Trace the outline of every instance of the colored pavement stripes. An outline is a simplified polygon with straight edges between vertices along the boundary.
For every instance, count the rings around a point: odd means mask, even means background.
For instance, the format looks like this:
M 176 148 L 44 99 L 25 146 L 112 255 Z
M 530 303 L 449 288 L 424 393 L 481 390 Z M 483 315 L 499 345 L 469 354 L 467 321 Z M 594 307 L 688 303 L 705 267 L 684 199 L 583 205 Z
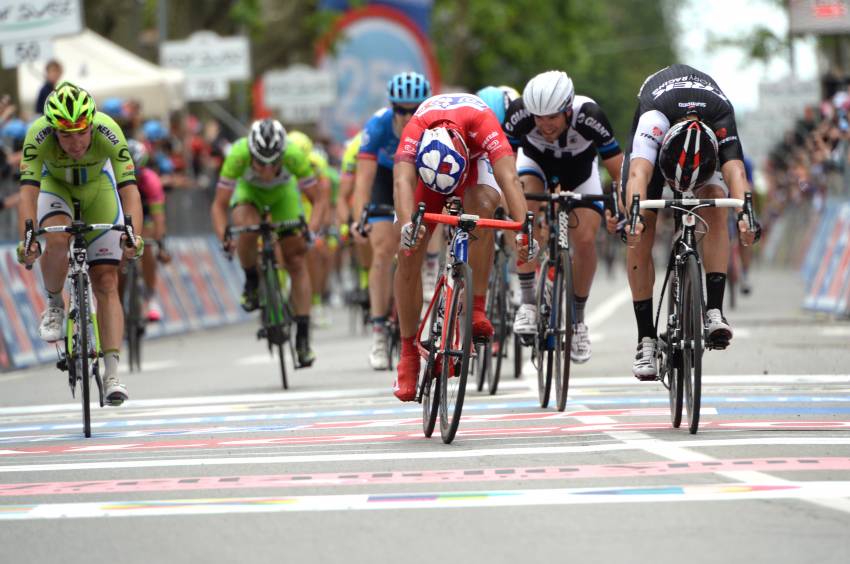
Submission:
M 850 470 L 850 458 L 779 458 L 676 462 L 665 461 L 629 464 L 560 466 L 517 468 L 434 470 L 383 472 L 365 472 L 198 477 L 79 481 L 71 482 L 49 482 L 0 484 L 0 497 L 51 495 L 67 495 L 164 491 L 251 489 L 378 485 L 422 484 L 519 480 L 523 482 L 572 479 L 639 477 L 713 473 L 739 470 L 780 472 L 795 471 L 825 471 Z
M 489 507 L 624 503 L 690 502 L 701 501 L 740 501 L 762 499 L 835 499 L 850 496 L 850 482 L 790 482 L 782 485 L 753 483 L 670 486 L 511 490 L 431 493 L 325 495 L 278 497 L 173 499 L 160 500 L 0 505 L 0 520 L 25 520 L 71 518 L 186 515 L 353 510 Z
M 65 444 L 36 447 L 24 447 L 0 449 L 0 458 L 42 455 L 72 455 L 100 453 L 192 449 L 213 449 L 243 447 L 265 447 L 299 445 L 356 444 L 401 441 L 424 438 L 420 431 L 412 432 L 393 432 L 378 434 L 356 434 L 301 436 L 288 435 L 277 437 L 215 439 L 211 440 L 141 442 L 98 444 Z M 525 427 L 501 427 L 459 430 L 457 435 L 458 439 L 473 438 L 536 436 L 548 436 L 636 431 L 670 430 L 670 423 L 666 421 L 632 423 L 602 423 Z M 733 431 L 756 430 L 808 431 L 845 430 L 850 429 L 850 421 L 836 421 L 832 420 L 816 421 L 785 420 L 781 421 L 704 421 L 700 427 L 703 431 L 711 429 Z M 363 428 L 369 428 L 369 423 L 364 423 Z

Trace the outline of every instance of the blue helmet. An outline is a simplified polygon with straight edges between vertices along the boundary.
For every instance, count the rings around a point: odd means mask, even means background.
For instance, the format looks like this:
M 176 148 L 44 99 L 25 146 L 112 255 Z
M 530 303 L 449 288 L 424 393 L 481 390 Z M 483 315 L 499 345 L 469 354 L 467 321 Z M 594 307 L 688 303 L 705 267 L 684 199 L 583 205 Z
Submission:
M 388 90 L 388 98 L 391 103 L 420 103 L 431 96 L 431 87 L 429 82 L 426 77 L 421 74 L 413 72 L 405 72 L 394 75 L 389 81 L 387 86 Z
M 505 91 L 498 87 L 493 86 L 489 86 L 479 90 L 476 95 L 480 97 L 493 112 L 500 124 L 504 123 L 507 109 L 510 103 L 510 99 Z
M 4 124 L 1 133 L 2 137 L 5 137 L 15 141 L 22 141 L 26 136 L 28 129 L 27 125 L 23 120 L 15 118 L 10 120 Z
M 164 126 L 158 120 L 148 120 L 143 125 L 143 131 L 146 139 L 151 142 L 155 142 L 167 138 L 167 133 Z
M 99 107 L 99 109 L 111 117 L 116 118 L 124 117 L 124 101 L 121 99 L 116 97 L 106 98 Z

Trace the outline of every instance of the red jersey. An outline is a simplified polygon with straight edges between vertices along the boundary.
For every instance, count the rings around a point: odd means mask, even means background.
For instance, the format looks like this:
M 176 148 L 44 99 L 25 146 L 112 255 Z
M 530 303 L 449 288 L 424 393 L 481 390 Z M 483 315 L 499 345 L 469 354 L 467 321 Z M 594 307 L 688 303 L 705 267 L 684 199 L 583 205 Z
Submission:
M 153 204 L 164 204 L 165 200 L 165 193 L 159 176 L 149 168 L 145 167 L 140 169 L 136 169 L 136 178 L 143 205 L 147 206 Z
M 513 151 L 496 117 L 479 97 L 471 94 L 455 93 L 433 96 L 422 103 L 404 129 L 395 156 L 395 161 L 415 163 L 420 140 L 424 131 L 447 121 L 452 122 L 462 134 L 470 153 L 470 162 L 485 155 L 493 163 L 504 156 L 513 155 Z

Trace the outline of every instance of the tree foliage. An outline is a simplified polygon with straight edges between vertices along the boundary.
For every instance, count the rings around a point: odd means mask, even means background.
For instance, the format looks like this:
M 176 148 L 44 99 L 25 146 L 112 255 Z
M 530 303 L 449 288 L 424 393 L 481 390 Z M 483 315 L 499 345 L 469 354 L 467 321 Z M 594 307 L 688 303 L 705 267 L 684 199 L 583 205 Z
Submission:
M 621 141 L 627 136 L 635 106 L 637 90 L 648 75 L 675 61 L 672 27 L 675 14 L 674 4 L 665 0 L 624 0 L 601 2 L 589 2 L 582 0 L 564 0 L 545 2 L 537 0 L 436 0 L 431 34 L 438 53 L 444 83 L 473 91 L 488 84 L 509 84 L 521 91 L 528 79 L 540 72 L 552 69 L 565 70 L 573 79 L 578 93 L 594 98 L 608 114 Z

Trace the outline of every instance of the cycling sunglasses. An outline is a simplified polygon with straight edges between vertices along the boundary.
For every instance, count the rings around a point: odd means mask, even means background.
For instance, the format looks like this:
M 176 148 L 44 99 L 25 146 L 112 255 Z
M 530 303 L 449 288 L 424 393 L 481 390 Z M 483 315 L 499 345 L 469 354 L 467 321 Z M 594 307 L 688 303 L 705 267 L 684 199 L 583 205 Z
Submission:
M 394 114 L 399 115 L 413 115 L 417 111 L 419 106 L 413 107 L 406 107 L 394 104 L 392 107 Z

